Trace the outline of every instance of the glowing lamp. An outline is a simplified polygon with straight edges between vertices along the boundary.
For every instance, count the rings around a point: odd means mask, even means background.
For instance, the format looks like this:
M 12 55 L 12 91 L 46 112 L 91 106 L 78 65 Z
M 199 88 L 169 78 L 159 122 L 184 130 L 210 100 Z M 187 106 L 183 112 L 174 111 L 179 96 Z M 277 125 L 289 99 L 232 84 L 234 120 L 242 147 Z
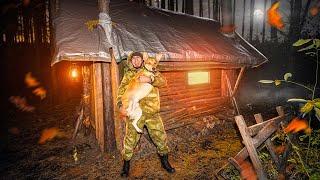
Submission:
M 72 79 L 74 80 L 78 79 L 79 75 L 79 68 L 78 67 L 74 62 L 70 68 L 70 72 L 69 72 Z

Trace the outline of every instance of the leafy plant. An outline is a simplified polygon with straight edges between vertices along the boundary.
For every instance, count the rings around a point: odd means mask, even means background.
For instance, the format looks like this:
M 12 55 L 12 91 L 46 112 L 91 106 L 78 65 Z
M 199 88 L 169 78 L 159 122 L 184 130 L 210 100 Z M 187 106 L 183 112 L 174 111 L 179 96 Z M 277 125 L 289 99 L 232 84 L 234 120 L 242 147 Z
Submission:
M 259 83 L 268 84 L 273 84 L 277 87 L 283 83 L 287 83 L 294 84 L 307 90 L 312 94 L 312 98 L 307 100 L 306 99 L 298 98 L 288 99 L 288 102 L 296 102 L 302 104 L 302 107 L 300 108 L 300 112 L 302 116 L 294 118 L 284 130 L 285 140 L 290 143 L 295 153 L 292 154 L 288 161 L 289 164 L 293 164 L 293 168 L 295 172 L 292 178 L 298 178 L 295 176 L 299 175 L 300 178 L 316 179 L 320 177 L 320 163 L 318 162 L 319 158 L 320 134 L 320 130 L 316 130 L 312 132 L 310 128 L 311 122 L 311 114 L 315 113 L 316 118 L 320 121 L 320 98 L 315 98 L 316 92 L 316 88 L 318 84 L 319 59 L 320 41 L 319 39 L 300 39 L 292 45 L 299 48 L 298 52 L 304 52 L 308 56 L 312 57 L 316 61 L 315 82 L 312 88 L 309 87 L 301 83 L 290 80 L 293 75 L 290 73 L 284 73 L 283 79 L 269 80 L 260 80 Z M 306 135 L 305 133 L 299 137 L 300 143 L 292 143 L 288 135 L 289 132 L 297 132 L 301 130 L 305 130 Z M 309 118 L 309 124 L 304 120 L 299 118 L 305 118 L 307 114 Z M 308 142 L 305 140 L 308 139 Z

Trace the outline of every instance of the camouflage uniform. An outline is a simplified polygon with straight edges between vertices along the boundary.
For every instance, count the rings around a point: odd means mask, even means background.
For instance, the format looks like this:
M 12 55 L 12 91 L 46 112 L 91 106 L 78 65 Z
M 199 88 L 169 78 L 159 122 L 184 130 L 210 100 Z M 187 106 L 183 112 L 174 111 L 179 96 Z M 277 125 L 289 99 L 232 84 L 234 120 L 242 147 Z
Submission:
M 142 116 L 138 122 L 138 126 L 141 130 L 146 125 L 149 134 L 154 143 L 157 147 L 157 150 L 160 155 L 167 154 L 169 150 L 167 144 L 166 139 L 167 137 L 164 128 L 162 120 L 159 113 L 160 111 L 160 100 L 158 87 L 166 86 L 166 81 L 164 77 L 159 73 L 161 72 L 156 72 L 153 82 L 151 83 L 154 87 L 148 95 L 148 96 L 140 100 L 139 104 L 142 110 Z M 130 160 L 133 154 L 134 149 L 139 141 L 141 134 L 138 133 L 128 118 L 126 118 L 126 132 L 124 140 L 124 148 L 122 152 L 123 158 L 125 160 Z M 122 105 L 121 101 L 121 97 L 125 92 L 129 83 L 131 80 L 139 70 L 133 67 L 130 61 L 128 61 L 127 66 L 124 71 L 125 73 L 118 90 L 117 103 L 118 108 Z

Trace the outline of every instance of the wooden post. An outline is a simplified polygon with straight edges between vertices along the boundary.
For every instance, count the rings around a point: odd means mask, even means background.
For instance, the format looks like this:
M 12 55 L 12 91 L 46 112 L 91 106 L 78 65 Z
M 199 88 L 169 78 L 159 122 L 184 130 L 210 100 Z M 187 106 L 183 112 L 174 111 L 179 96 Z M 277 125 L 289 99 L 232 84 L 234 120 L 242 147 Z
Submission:
M 114 114 L 114 106 L 112 98 L 112 91 L 111 68 L 109 63 L 102 63 L 102 75 L 103 79 L 102 79 L 103 99 L 103 103 L 104 121 L 106 145 L 105 147 L 107 152 L 110 153 L 114 151 L 116 146 L 115 135 Z
M 111 152 L 114 151 L 115 147 L 114 119 L 114 104 L 112 91 L 111 74 L 112 74 L 111 69 L 111 65 L 108 63 L 99 62 L 94 64 L 93 68 L 95 72 L 94 76 L 96 85 L 96 98 L 95 96 L 96 101 L 95 105 L 96 123 L 96 136 L 101 149 L 103 151 Z M 109 13 L 109 0 L 98 0 L 99 11 L 102 13 Z
M 95 122 L 96 138 L 101 151 L 105 151 L 105 135 L 104 118 L 103 99 L 103 91 L 102 84 L 103 80 L 102 75 L 102 63 L 93 63 L 93 74 L 92 72 L 93 78 L 93 96 L 94 94 L 93 102 L 94 114 Z
M 124 131 L 123 122 L 121 122 L 121 119 L 117 118 L 116 113 L 117 115 L 117 107 L 116 103 L 117 93 L 119 85 L 120 80 L 119 77 L 119 68 L 114 56 L 114 53 L 112 48 L 110 48 L 109 51 L 111 58 L 111 81 L 113 106 L 113 116 L 115 129 L 114 132 L 116 140 L 116 145 L 118 150 L 121 150 L 122 148 L 122 144 Z
M 279 159 L 277 155 L 274 151 L 274 147 L 270 138 L 269 138 L 265 141 L 266 147 L 268 150 L 272 158 L 272 159 L 276 165 L 278 169 L 279 167 Z M 262 116 L 259 112 L 259 114 L 255 114 L 254 117 L 257 123 L 262 123 L 264 121 Z
M 263 167 L 258 157 L 258 156 L 253 140 L 249 134 L 247 125 L 246 124 L 243 118 L 243 116 L 239 115 L 241 116 L 236 116 L 235 119 L 236 122 L 240 132 L 243 139 L 243 143 L 244 143 L 246 147 L 251 160 L 254 167 L 257 173 L 258 178 L 262 180 L 267 179 L 266 175 L 264 174 Z
M 232 95 L 233 97 L 238 89 L 240 82 L 241 78 L 242 79 L 245 69 L 245 67 L 241 67 L 240 73 L 238 75 L 237 79 L 233 88 L 233 92 Z

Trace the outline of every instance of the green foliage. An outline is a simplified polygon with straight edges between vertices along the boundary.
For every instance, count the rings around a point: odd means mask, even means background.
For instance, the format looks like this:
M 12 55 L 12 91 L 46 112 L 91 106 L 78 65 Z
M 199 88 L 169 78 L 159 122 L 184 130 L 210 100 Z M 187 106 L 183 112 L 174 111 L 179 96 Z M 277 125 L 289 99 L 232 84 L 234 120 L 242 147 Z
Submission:
M 290 154 L 288 161 L 287 159 L 288 165 L 287 170 L 290 176 L 290 179 L 320 179 L 320 155 L 319 151 L 320 143 L 320 130 L 314 130 L 309 134 L 303 134 L 299 136 L 299 141 L 292 143 L 288 135 L 281 131 L 276 134 L 277 139 L 278 143 L 283 144 L 288 141 L 291 146 L 294 152 Z M 312 98 L 308 100 L 306 99 L 296 98 L 288 99 L 288 102 L 295 102 L 299 103 L 303 105 L 300 109 L 300 111 L 304 116 L 309 114 L 309 126 L 312 119 L 310 114 L 314 112 L 317 119 L 320 121 L 320 98 L 315 98 L 315 93 L 318 81 L 319 56 L 320 44 L 320 39 L 301 39 L 293 44 L 293 46 L 299 48 L 298 52 L 303 52 L 307 55 L 312 57 L 316 59 L 317 66 L 315 74 L 316 80 L 314 84 L 312 89 L 304 84 L 290 80 L 294 76 L 290 73 L 285 73 L 282 80 L 261 80 L 257 82 L 267 84 L 275 84 L 275 86 L 279 86 L 282 82 L 294 84 L 298 86 L 302 87 L 312 93 Z M 267 156 L 260 154 L 260 159 L 266 159 Z

